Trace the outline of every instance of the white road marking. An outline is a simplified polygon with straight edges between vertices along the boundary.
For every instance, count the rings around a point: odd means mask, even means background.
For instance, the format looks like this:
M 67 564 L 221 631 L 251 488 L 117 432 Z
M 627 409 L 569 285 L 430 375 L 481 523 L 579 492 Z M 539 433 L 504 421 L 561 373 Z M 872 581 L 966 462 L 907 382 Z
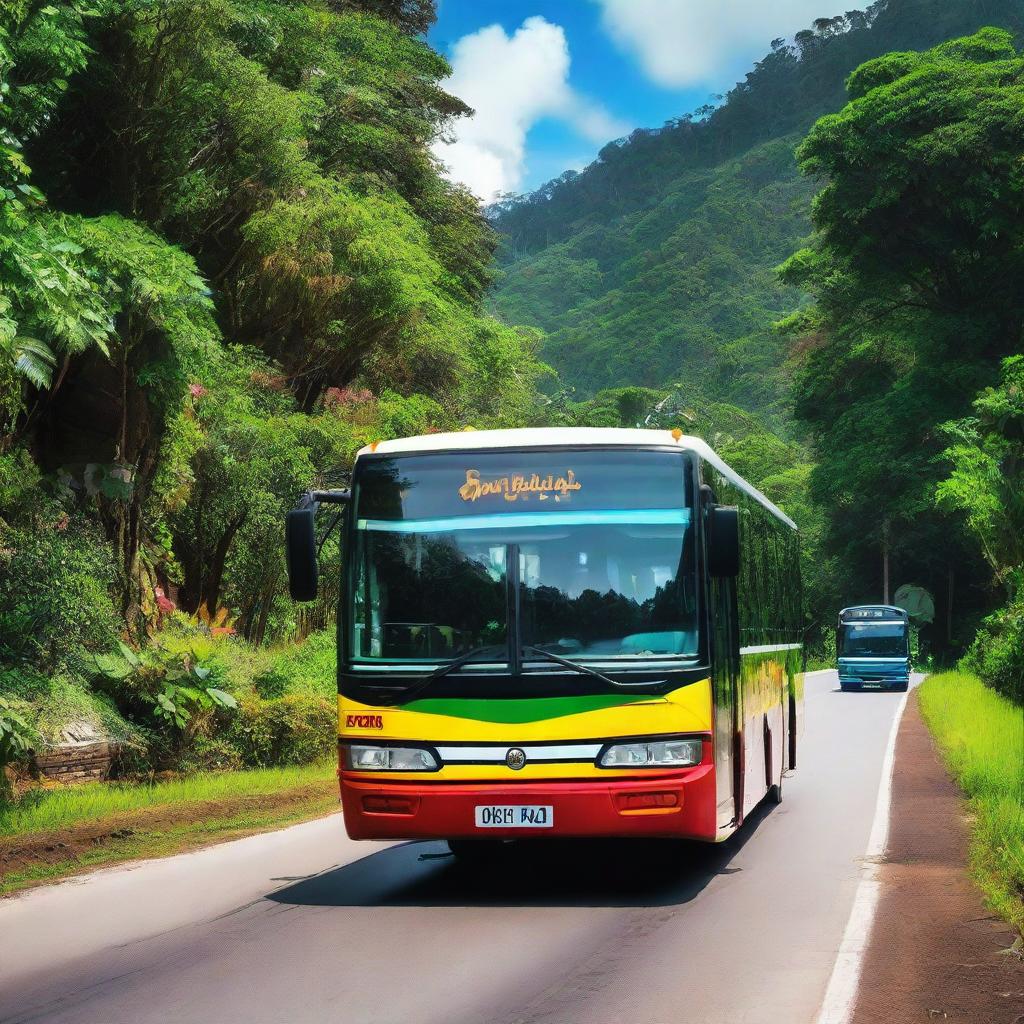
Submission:
M 868 946 L 880 892 L 878 864 L 885 851 L 888 840 L 896 739 L 909 694 L 905 693 L 896 709 L 885 752 L 875 811 L 861 874 L 851 911 L 816 1024 L 849 1024 L 853 1016 L 864 959 Z

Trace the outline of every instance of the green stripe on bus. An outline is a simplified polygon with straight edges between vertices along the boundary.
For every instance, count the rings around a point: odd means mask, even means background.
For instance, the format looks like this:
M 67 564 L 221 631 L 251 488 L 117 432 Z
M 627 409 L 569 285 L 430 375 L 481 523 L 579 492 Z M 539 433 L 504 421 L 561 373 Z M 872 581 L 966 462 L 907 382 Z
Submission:
M 635 703 L 650 702 L 651 696 L 590 695 L 575 697 L 524 699 L 494 699 L 430 698 L 412 701 L 404 707 L 409 711 L 504 724 L 519 724 L 556 718 Z

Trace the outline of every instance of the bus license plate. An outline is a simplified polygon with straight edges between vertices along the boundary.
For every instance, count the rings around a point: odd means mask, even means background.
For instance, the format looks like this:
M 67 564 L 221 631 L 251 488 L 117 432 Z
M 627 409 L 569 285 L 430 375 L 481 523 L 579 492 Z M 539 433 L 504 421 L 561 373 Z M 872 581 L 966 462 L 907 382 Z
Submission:
M 476 805 L 475 810 L 475 825 L 479 828 L 549 828 L 553 826 L 553 805 Z

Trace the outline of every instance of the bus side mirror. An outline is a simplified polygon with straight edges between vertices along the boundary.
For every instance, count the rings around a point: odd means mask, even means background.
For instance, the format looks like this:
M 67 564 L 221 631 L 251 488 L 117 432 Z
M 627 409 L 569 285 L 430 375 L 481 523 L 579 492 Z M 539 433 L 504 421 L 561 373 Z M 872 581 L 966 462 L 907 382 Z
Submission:
M 296 601 L 311 601 L 317 597 L 319 577 L 318 565 L 319 547 L 316 534 L 316 516 L 321 503 L 347 505 L 351 496 L 347 490 L 305 492 L 296 508 L 287 513 L 285 525 L 285 546 L 290 595 Z M 339 515 L 327 530 L 327 536 L 340 519 Z M 321 543 L 326 540 L 326 534 Z
M 740 560 L 739 523 L 738 509 L 734 507 L 711 505 L 708 509 L 708 564 L 709 574 L 714 577 L 736 577 L 739 573 Z
M 286 557 L 290 596 L 297 601 L 310 601 L 316 599 L 318 588 L 318 565 L 315 520 L 317 507 L 314 502 L 287 512 L 285 527 Z

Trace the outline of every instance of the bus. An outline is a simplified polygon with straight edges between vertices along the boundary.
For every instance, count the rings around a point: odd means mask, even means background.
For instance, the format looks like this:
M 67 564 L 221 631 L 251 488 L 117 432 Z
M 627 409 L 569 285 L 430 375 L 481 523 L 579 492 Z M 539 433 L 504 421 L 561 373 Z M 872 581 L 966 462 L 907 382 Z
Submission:
M 317 594 L 317 510 L 340 504 L 342 562 L 338 636 L 339 778 L 345 825 L 351 838 L 382 840 L 443 839 L 458 857 L 477 858 L 509 840 L 546 837 L 682 837 L 713 842 L 730 837 L 763 799 L 781 800 L 783 777 L 795 767 L 803 717 L 803 658 L 798 534 L 794 523 L 699 439 L 668 430 L 589 428 L 527 429 L 438 434 L 377 442 L 359 451 L 348 491 L 309 491 L 286 519 L 286 544 L 292 597 L 309 601 Z
M 848 692 L 867 688 L 906 691 L 909 684 L 911 669 L 908 613 L 902 608 L 886 605 L 864 605 L 845 608 L 840 611 L 837 632 L 837 665 L 841 690 Z

